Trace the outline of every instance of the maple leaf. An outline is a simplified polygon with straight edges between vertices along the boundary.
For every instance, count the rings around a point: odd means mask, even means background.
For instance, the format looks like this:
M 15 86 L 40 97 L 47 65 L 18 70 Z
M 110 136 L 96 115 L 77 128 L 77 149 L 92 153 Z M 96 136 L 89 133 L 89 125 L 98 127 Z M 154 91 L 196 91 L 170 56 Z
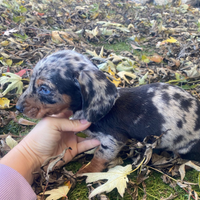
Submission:
M 7 87 L 2 94 L 2 96 L 6 95 L 8 92 L 16 88 L 17 88 L 16 94 L 22 94 L 23 84 L 21 80 L 23 79 L 18 75 L 10 72 L 5 72 L 7 73 L 3 73 L 1 78 L 0 79 L 0 83 L 3 88 L 3 85 L 6 83 L 10 83 Z
M 53 189 L 49 191 L 47 191 L 43 194 L 47 195 L 49 194 L 51 195 L 47 197 L 46 200 L 56 200 L 61 198 L 62 197 L 66 197 L 66 199 L 68 199 L 67 196 L 66 196 L 70 189 L 71 185 L 70 181 L 69 181 L 63 186 L 61 186 L 56 189 Z
M 131 77 L 133 79 L 137 78 L 136 77 L 136 75 L 130 72 L 122 71 L 120 72 L 118 72 L 117 75 L 121 78 L 125 80 L 129 85 L 130 83 L 129 81 L 126 77 L 126 76 Z
M 84 176 L 88 176 L 86 180 L 86 183 L 94 182 L 100 180 L 107 179 L 108 181 L 102 185 L 93 190 L 91 194 L 90 193 L 89 198 L 91 198 L 98 194 L 103 192 L 107 192 L 107 193 L 111 191 L 116 187 L 120 195 L 123 197 L 123 195 L 127 186 L 127 184 L 128 180 L 127 175 L 131 173 L 132 169 L 132 165 L 128 165 L 124 167 L 122 166 L 117 166 L 113 168 L 109 169 L 109 171 L 108 172 L 94 173 L 85 173 L 81 175 Z

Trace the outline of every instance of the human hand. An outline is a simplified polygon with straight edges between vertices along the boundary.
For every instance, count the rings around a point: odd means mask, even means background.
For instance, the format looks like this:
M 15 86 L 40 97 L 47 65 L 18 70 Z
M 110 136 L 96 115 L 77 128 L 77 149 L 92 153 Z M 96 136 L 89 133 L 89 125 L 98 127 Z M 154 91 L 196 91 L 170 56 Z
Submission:
M 44 161 L 48 158 L 62 153 L 65 148 L 70 147 L 73 149 L 71 150 L 67 150 L 65 155 L 63 159 L 67 162 L 71 160 L 78 154 L 94 147 L 100 144 L 100 142 L 94 139 L 91 140 L 87 140 L 83 138 L 78 137 L 73 133 L 84 130 L 89 127 L 90 123 L 86 121 L 73 120 L 69 120 L 65 118 L 57 118 L 49 117 L 41 120 L 36 126 L 23 140 L 22 144 L 27 150 L 38 158 L 40 167 Z
M 68 162 L 79 153 L 95 147 L 101 143 L 99 141 L 94 139 L 88 140 L 81 138 L 77 137 L 74 133 L 75 132 L 81 131 L 89 127 L 91 123 L 84 121 L 74 120 L 70 120 L 66 118 L 62 118 L 60 117 L 49 117 L 42 119 L 24 139 L 13 149 L 8 153 L 7 159 L 5 158 L 2 159 L 3 163 L 1 164 L 7 164 L 3 161 L 7 160 L 8 165 L 15 169 L 20 173 L 31 183 L 34 178 L 29 174 L 39 169 L 47 158 L 57 155 L 63 152 L 66 147 L 71 147 L 72 149 L 67 150 L 65 155 L 63 159 L 64 159 L 66 163 Z M 23 166 L 23 170 L 20 166 L 12 166 L 15 164 L 10 162 L 18 155 L 18 158 L 22 157 L 22 159 L 18 159 L 17 163 L 23 165 L 27 165 L 27 167 Z M 11 156 L 9 161 L 9 153 Z M 27 169 L 29 172 L 27 175 Z M 20 161 L 24 163 L 19 163 Z

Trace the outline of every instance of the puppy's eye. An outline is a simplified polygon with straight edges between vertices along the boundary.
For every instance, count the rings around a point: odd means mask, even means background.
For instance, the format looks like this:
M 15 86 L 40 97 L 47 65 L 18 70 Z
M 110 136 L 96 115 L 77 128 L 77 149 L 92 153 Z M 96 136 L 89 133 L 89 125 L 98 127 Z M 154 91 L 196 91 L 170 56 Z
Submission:
M 41 87 L 40 85 L 39 92 L 40 94 L 49 95 L 51 92 L 49 88 L 47 86 L 43 85 Z

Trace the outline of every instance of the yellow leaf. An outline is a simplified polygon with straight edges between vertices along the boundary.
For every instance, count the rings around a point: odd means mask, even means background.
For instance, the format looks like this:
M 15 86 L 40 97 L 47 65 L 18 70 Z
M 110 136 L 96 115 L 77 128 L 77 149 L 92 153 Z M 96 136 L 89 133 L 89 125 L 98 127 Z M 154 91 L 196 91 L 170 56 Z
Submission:
M 6 46 L 10 43 L 7 41 L 2 41 L 1 44 L 1 46 Z
M 96 28 L 92 30 L 92 32 L 93 36 L 97 36 L 99 32 L 98 29 L 98 27 L 99 26 L 95 27 Z
M 23 61 L 24 60 L 20 61 L 14 65 L 19 66 L 23 63 Z
M 64 186 L 61 186 L 56 189 L 53 189 L 49 191 L 47 191 L 43 194 L 47 195 L 49 194 L 51 195 L 47 197 L 46 200 L 57 200 L 61 198 L 62 197 L 66 197 L 66 199 L 68 199 L 67 196 L 66 196 L 70 189 L 71 185 L 72 184 L 68 181 Z
M 10 66 L 12 65 L 12 60 L 11 59 L 7 59 L 6 62 L 7 65 Z
M 94 57 L 99 57 L 94 49 L 94 51 L 89 51 L 91 50 L 86 49 L 86 52 L 90 55 Z
M 6 137 L 6 143 L 11 149 L 15 147 L 18 143 L 16 140 L 14 140 L 10 135 Z
M 128 27 L 128 29 L 134 28 L 134 25 L 133 24 L 129 24 Z
M 146 63 L 149 63 L 150 62 L 149 58 L 145 55 L 142 55 L 142 61 Z
M 131 173 L 132 169 L 132 165 L 128 165 L 124 167 L 122 166 L 117 166 L 113 168 L 109 169 L 109 171 L 108 172 L 94 173 L 84 173 L 83 176 L 88 176 L 86 180 L 86 183 L 94 182 L 100 180 L 107 179 L 108 181 L 102 185 L 93 190 L 91 194 L 90 193 L 89 198 L 91 198 L 98 194 L 103 192 L 107 192 L 107 193 L 111 191 L 116 187 L 120 195 L 123 197 L 123 195 L 127 186 L 127 184 L 128 180 L 127 175 Z
M 170 36 L 170 40 L 168 37 L 168 39 L 161 42 L 163 44 L 168 42 L 171 43 L 176 43 L 177 41 L 175 38 L 171 37 Z
M 111 82 L 114 84 L 115 84 L 116 87 L 118 87 L 121 82 L 121 79 L 120 78 L 116 78 L 115 74 L 110 68 L 109 66 L 108 73 L 114 78 Z
M 91 19 L 96 19 L 98 17 L 99 13 L 97 13 L 99 12 L 95 13 L 91 15 Z
M 9 107 L 10 100 L 6 98 L 0 98 L 0 109 L 10 108 Z
M 126 77 L 126 76 L 131 77 L 133 79 L 135 79 L 137 76 L 131 72 L 123 71 L 119 72 L 116 74 L 121 78 L 125 80 L 129 85 L 130 83 L 129 81 Z

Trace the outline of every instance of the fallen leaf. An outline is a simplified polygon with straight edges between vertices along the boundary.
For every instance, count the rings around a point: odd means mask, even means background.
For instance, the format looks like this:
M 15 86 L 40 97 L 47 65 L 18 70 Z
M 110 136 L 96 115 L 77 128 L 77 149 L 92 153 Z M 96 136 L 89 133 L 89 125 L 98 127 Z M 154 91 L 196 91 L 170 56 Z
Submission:
M 97 66 L 100 70 L 108 72 L 109 68 L 115 73 L 116 73 L 116 69 L 114 63 L 112 61 L 108 60 L 106 60 L 108 61 Z
M 10 34 L 11 33 L 18 32 L 18 30 L 14 28 L 13 29 L 5 31 L 3 35 L 5 36 L 9 36 Z
M 69 191 L 71 186 L 70 181 L 69 181 L 63 186 L 61 186 L 56 189 L 51 189 L 53 190 L 47 191 L 43 194 L 45 195 L 49 195 L 49 194 L 51 195 L 47 197 L 46 200 L 57 200 L 61 198 L 62 197 L 66 197 L 66 199 L 68 199 L 67 196 L 66 196 Z M 42 194 L 44 193 L 39 193 Z
M 0 109 L 2 109 L 9 108 L 10 100 L 6 98 L 0 98 Z
M 103 192 L 107 192 L 107 193 L 111 191 L 116 187 L 120 195 L 123 197 L 123 195 L 127 186 L 128 179 L 127 176 L 132 170 L 132 165 L 128 165 L 124 167 L 122 166 L 117 166 L 111 169 L 110 168 L 108 172 L 94 173 L 85 173 L 81 175 L 84 176 L 88 176 L 86 180 L 86 183 L 94 182 L 100 180 L 107 179 L 108 181 L 102 185 L 93 190 L 89 197 L 90 198 L 94 197 L 94 196 Z
M 27 72 L 27 69 L 22 69 L 24 70 L 20 70 L 18 73 L 14 73 L 17 75 L 21 77 Z
M 99 57 L 94 49 L 94 51 L 89 51 L 91 50 L 86 49 L 86 52 L 90 55 L 94 57 Z
M 126 82 L 130 84 L 129 80 L 126 78 L 126 76 L 131 77 L 133 79 L 135 79 L 137 76 L 131 72 L 121 71 L 122 72 L 118 72 L 117 75 L 121 78 L 125 80 Z
M 189 161 L 185 163 L 180 166 L 179 170 L 181 178 L 181 180 L 183 180 L 185 176 L 185 166 L 188 166 L 200 172 L 200 167 L 194 164 L 193 162 Z
M 156 46 L 164 45 L 166 43 L 176 43 L 177 41 L 175 38 L 172 37 L 168 38 L 168 39 L 161 42 L 158 42 Z
M 8 66 L 11 66 L 13 62 L 12 61 L 11 59 L 8 59 L 5 61 Z
M 149 58 L 145 55 L 142 55 L 142 61 L 146 63 L 149 63 L 150 62 Z
M 161 197 L 161 199 L 159 200 L 171 200 L 177 197 L 176 193 L 175 195 L 171 194 L 170 195 L 170 196 L 166 198 Z
M 15 147 L 18 143 L 16 140 L 14 140 L 10 135 L 6 137 L 6 143 L 11 149 Z
M 158 63 L 162 62 L 163 58 L 164 57 L 159 56 L 161 55 L 155 54 L 152 56 L 147 58 L 150 58 L 148 59 L 154 62 Z
M 146 84 L 146 80 L 148 77 L 149 72 L 148 72 L 141 78 L 139 78 L 139 85 L 142 85 Z
M 24 125 L 36 125 L 36 123 L 25 119 L 24 118 L 20 118 L 18 121 L 19 124 Z
M 66 151 L 70 149 L 71 150 L 72 150 L 71 147 L 66 147 L 68 148 L 65 148 L 61 154 L 47 158 L 42 165 L 43 168 L 44 166 L 48 165 L 46 172 L 46 180 L 49 181 L 49 172 L 53 171 L 53 169 L 56 165 L 58 162 L 62 160 L 63 162 L 63 158 L 65 155 Z
M 141 47 L 136 46 L 132 44 L 131 43 L 132 48 L 138 50 L 136 49 L 143 50 L 143 48 Z
M 117 88 L 120 83 L 121 83 L 121 79 L 116 77 L 114 72 L 113 72 L 109 67 L 108 72 L 113 78 L 114 79 L 110 81 L 115 84 L 115 85 Z
M 96 27 L 94 27 L 96 28 L 91 31 L 93 36 L 97 36 L 99 32 L 98 30 L 98 26 Z
M 1 44 L 0 42 L 1 46 L 5 46 L 9 45 L 9 41 L 2 41 Z
M 51 35 L 52 39 L 54 42 L 59 43 L 64 42 L 65 39 L 69 44 L 73 45 L 73 38 L 70 36 L 71 35 L 66 32 L 62 31 L 52 31 Z
M 183 70 L 187 75 L 189 78 L 196 78 L 200 76 L 200 70 L 198 69 L 198 65 L 196 65 L 190 68 L 192 69 L 189 70 Z
M 3 76 L 0 79 L 0 83 L 2 86 L 6 83 L 10 83 L 7 87 L 3 92 L 2 94 L 3 96 L 7 94 L 10 91 L 16 88 L 17 88 L 16 94 L 22 94 L 23 87 L 22 78 L 19 76 L 15 74 L 10 72 L 7 72 L 1 75 Z

